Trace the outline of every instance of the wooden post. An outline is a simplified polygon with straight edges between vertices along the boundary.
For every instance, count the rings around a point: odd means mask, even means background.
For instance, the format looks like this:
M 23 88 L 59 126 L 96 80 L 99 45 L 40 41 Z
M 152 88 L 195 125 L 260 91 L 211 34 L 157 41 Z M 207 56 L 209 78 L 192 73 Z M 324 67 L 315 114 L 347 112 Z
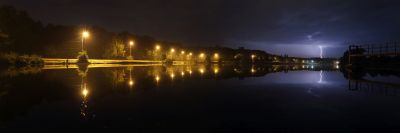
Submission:
M 371 55 L 375 54 L 374 53 L 374 46 L 375 45 L 371 44 Z
M 348 64 L 352 65 L 351 64 L 351 51 L 352 45 L 349 45 L 348 54 Z

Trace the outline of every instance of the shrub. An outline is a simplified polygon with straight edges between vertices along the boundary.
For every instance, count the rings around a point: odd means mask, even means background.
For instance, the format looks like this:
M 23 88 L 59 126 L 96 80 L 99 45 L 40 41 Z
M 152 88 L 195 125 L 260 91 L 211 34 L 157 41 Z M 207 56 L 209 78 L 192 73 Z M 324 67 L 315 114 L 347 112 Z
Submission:
M 89 63 L 89 59 L 88 55 L 86 51 L 81 51 L 83 52 L 79 52 L 78 55 L 77 60 L 78 58 L 78 63 Z

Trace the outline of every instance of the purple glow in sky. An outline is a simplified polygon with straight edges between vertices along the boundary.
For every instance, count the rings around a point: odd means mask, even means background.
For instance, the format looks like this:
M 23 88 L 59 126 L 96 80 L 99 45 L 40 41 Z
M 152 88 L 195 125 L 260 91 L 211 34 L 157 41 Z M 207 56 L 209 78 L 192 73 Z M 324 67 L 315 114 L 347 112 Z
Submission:
M 182 43 L 191 46 L 213 46 L 217 45 L 235 48 L 239 46 L 267 51 L 273 54 L 289 54 L 289 56 L 314 57 L 320 57 L 321 49 L 317 46 L 323 46 L 323 57 L 340 57 L 346 49 L 349 42 L 376 42 L 397 41 L 400 37 L 400 18 L 398 14 L 400 10 L 400 1 L 394 0 L 387 0 L 383 1 L 369 0 L 360 1 L 354 0 L 331 0 L 327 1 L 315 0 L 298 0 L 294 1 L 284 0 L 249 0 L 245 1 L 239 0 L 203 0 L 199 1 L 177 0 L 171 0 L 167 1 L 161 0 L 142 1 L 138 0 L 115 0 L 111 1 L 99 0 L 9 0 L 3 0 L 2 3 L 12 5 L 21 10 L 26 10 L 32 17 L 45 23 L 51 23 L 69 25 L 85 25 L 100 26 L 115 32 L 128 31 L 136 34 L 153 36 L 158 39 Z

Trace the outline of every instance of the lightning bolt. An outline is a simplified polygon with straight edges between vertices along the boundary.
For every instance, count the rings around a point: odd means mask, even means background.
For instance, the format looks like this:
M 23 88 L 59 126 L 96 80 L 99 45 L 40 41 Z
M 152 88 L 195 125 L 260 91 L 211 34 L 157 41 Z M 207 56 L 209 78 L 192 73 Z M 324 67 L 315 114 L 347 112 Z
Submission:
M 321 69 L 319 76 L 320 74 L 320 77 L 318 83 L 323 83 L 323 71 Z
M 320 58 L 323 58 L 323 47 L 320 45 L 318 46 L 320 50 Z

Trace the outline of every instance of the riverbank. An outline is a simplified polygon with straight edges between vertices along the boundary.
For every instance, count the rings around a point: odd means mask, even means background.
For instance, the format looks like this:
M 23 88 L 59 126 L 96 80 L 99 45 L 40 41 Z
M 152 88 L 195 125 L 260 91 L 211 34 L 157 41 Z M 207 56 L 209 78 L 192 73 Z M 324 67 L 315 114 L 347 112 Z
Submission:
M 18 67 L 25 66 L 43 66 L 45 62 L 44 61 L 40 56 L 36 55 L 20 55 L 16 53 L 0 53 L 0 64 L 1 64 L 5 66 L 14 66 Z

